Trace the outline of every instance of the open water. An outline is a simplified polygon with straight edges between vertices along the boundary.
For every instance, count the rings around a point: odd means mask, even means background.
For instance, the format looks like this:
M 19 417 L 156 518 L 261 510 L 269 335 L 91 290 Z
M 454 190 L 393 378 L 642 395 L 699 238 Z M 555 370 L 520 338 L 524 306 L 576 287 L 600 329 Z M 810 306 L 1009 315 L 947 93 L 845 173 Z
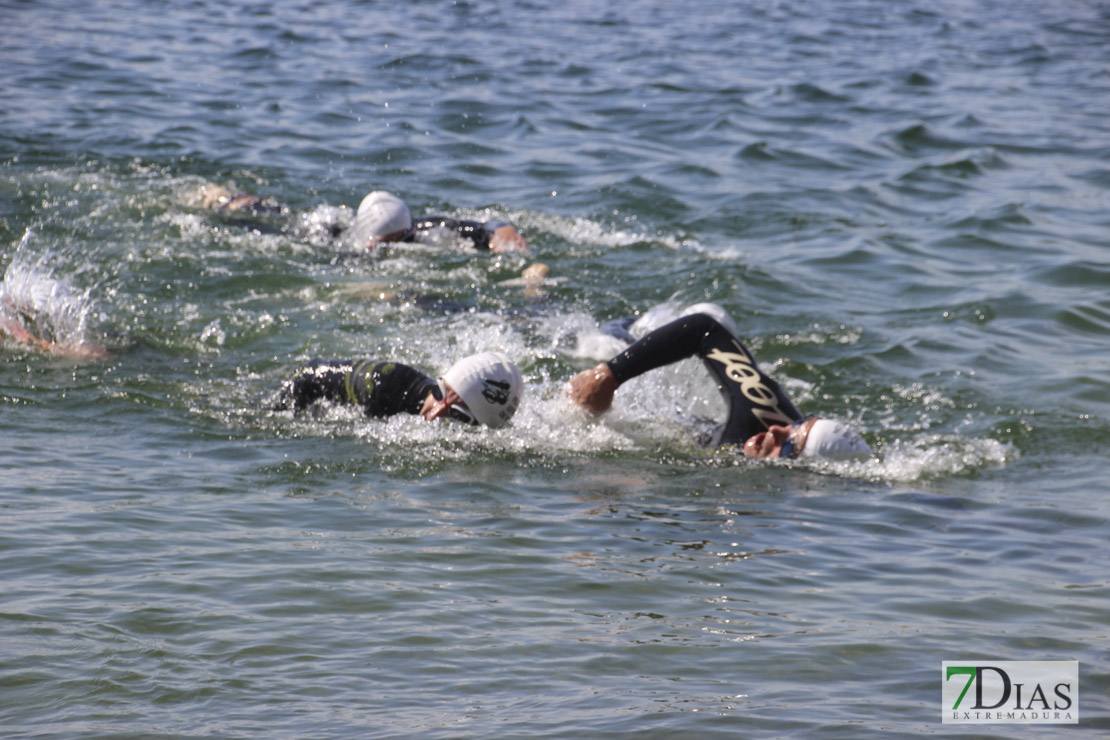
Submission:
M 0 347 L 0 732 L 4 737 L 851 738 L 913 736 L 1102 737 L 1110 727 L 1110 5 L 1093 0 L 769 1 L 425 0 L 406 2 L 0 1 L 0 264 L 3 299 L 63 346 L 103 343 L 110 358 L 77 360 L 36 353 L 11 340 Z M 850 420 L 877 451 L 872 463 L 827 467 L 748 461 L 693 445 L 682 415 L 712 412 L 716 394 L 693 361 L 630 382 L 601 422 L 575 414 L 561 397 L 564 379 L 610 353 L 597 321 L 706 299 L 727 307 L 756 354 L 805 410 Z M 439 373 L 460 355 L 496 347 L 520 360 L 530 389 L 511 429 L 471 432 L 406 417 L 374 422 L 339 412 L 298 420 L 268 409 L 272 393 L 298 362 L 314 357 L 391 357 Z M 1078 726 L 941 725 L 941 660 L 1078 660 Z M 369 189 L 393 189 L 416 211 L 513 221 L 532 245 L 528 255 L 480 255 L 457 248 L 407 248 L 367 255 L 327 235 Z M 242 222 L 198 208 L 195 194 L 209 181 L 286 202 L 288 217 Z M 412 291 L 469 305 L 448 315 L 376 295 Z M 549 264 L 554 279 L 538 296 L 511 282 L 532 261 Z

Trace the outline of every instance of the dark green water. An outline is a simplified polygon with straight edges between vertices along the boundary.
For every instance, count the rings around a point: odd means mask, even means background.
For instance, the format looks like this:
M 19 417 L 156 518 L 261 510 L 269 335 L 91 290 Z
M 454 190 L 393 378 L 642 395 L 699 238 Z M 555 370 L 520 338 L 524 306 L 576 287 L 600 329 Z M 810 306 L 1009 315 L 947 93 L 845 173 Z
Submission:
M 1110 288 L 1110 12 L 1103 3 L 641 2 L 184 3 L 2 3 L 0 250 L 4 296 L 35 304 L 57 340 L 106 344 L 109 360 L 76 361 L 0 346 L 0 731 L 6 737 L 818 737 L 1103 735 L 1110 726 L 1109 494 Z M 692 362 L 632 381 L 603 423 L 581 419 L 561 399 L 564 379 L 612 352 L 597 321 L 707 299 L 727 307 L 754 351 L 803 409 L 852 421 L 878 453 L 870 463 L 817 468 L 752 462 L 695 447 L 681 415 L 714 411 L 715 392 Z M 388 356 L 438 373 L 464 353 L 499 347 L 519 360 L 530 388 L 511 429 L 474 433 L 403 418 L 372 422 L 341 413 L 297 421 L 267 409 L 270 396 L 297 363 L 314 356 Z M 960 659 L 1080 661 L 1079 728 L 941 725 L 939 662 Z M 415 211 L 513 221 L 532 245 L 524 256 L 417 247 L 368 257 L 326 234 L 369 189 L 398 192 Z M 272 196 L 291 207 L 290 217 L 241 223 L 197 208 L 195 195 L 209 181 Z M 372 290 L 433 293 L 473 309 L 449 316 L 367 296 Z M 557 279 L 538 297 L 509 282 L 538 260 Z

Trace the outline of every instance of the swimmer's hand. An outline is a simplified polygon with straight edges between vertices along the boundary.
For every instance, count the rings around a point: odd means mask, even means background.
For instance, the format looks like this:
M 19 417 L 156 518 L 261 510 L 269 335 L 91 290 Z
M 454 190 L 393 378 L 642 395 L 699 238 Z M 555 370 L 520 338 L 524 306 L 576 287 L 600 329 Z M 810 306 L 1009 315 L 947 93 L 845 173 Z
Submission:
M 603 413 L 611 408 L 614 395 L 618 385 L 607 363 L 601 363 L 593 368 L 582 371 L 571 378 L 569 382 L 568 395 L 573 402 L 595 415 Z
M 545 263 L 534 263 L 526 268 L 521 274 L 521 278 L 525 281 L 537 284 L 542 283 L 550 274 L 550 269 Z
M 489 244 L 489 249 L 494 252 L 523 251 L 527 249 L 527 244 L 525 240 L 512 225 L 507 224 L 498 227 L 490 237 Z
M 261 204 L 261 199 L 257 196 L 250 194 L 240 194 L 233 197 L 221 206 L 224 210 L 231 211 L 249 210 L 253 209 Z
M 213 210 L 223 210 L 231 212 L 252 209 L 260 205 L 263 201 L 257 196 L 245 193 L 234 194 L 225 187 L 212 183 L 208 183 L 200 188 L 197 199 L 202 208 Z
M 214 210 L 221 208 L 228 203 L 232 199 L 233 195 L 227 188 L 213 183 L 208 183 L 200 188 L 195 199 L 202 208 Z

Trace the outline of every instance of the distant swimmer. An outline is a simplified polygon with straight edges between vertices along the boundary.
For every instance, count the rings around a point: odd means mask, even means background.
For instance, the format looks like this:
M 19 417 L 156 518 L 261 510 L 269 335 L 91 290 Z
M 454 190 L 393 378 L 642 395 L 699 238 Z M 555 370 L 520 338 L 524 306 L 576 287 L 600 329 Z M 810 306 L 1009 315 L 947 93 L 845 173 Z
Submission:
M 289 213 L 289 209 L 271 197 L 262 197 L 247 193 L 240 193 L 236 194 L 224 187 L 209 182 L 201 188 L 198 194 L 200 204 L 203 208 L 228 212 L 240 212 L 258 215 L 284 215 Z
M 803 416 L 787 397 L 779 384 L 760 370 L 751 352 L 739 341 L 732 318 L 717 304 L 700 304 L 690 308 L 678 318 L 646 334 L 609 360 L 572 377 L 568 388 L 571 400 L 591 413 L 600 414 L 610 409 L 617 388 L 629 380 L 654 369 L 697 355 L 714 377 L 728 408 L 727 418 L 702 440 L 708 446 L 741 444 L 744 456 L 754 457 L 866 459 L 871 452 L 865 440 L 843 423 L 815 416 Z
M 491 428 L 502 427 L 509 422 L 519 407 L 524 389 L 522 376 L 518 366 L 501 353 L 487 352 L 460 359 L 437 380 L 410 366 L 395 362 L 365 359 L 345 361 L 315 360 L 301 367 L 281 390 L 274 410 L 292 410 L 297 414 L 321 402 L 361 407 L 367 417 L 387 417 L 402 413 L 421 415 L 425 420 L 451 419 L 470 425 L 484 425 Z
M 389 243 L 405 243 L 442 244 L 447 240 L 468 242 L 477 250 L 499 252 L 522 251 L 527 249 L 527 243 L 514 226 L 504 221 L 485 222 L 434 215 L 413 219 L 407 206 L 399 197 L 386 191 L 374 191 L 364 197 L 355 215 L 355 222 L 352 230 L 354 242 L 358 247 L 370 249 Z M 270 197 L 263 198 L 249 193 L 235 193 L 221 185 L 207 184 L 199 191 L 197 200 L 203 208 L 228 214 L 264 217 L 269 216 L 288 216 L 291 212 L 289 208 Z M 329 226 L 330 238 L 339 238 L 346 230 L 342 224 L 334 223 Z
M 456 219 L 444 216 L 427 216 L 414 221 L 406 204 L 397 196 L 386 191 L 373 191 L 363 198 L 356 213 L 354 232 L 356 243 L 371 249 L 381 244 L 405 242 L 435 243 L 445 234 L 470 241 L 476 249 L 498 252 L 521 251 L 527 249 L 527 243 L 512 224 L 501 221 L 482 222 Z
M 84 341 L 59 342 L 39 336 L 17 319 L 0 314 L 0 342 L 11 342 L 23 347 L 48 355 L 53 355 L 75 360 L 101 360 L 108 359 L 110 355 L 107 349 L 99 345 Z
M 0 342 L 12 344 L 44 354 L 64 357 L 75 360 L 102 360 L 110 357 L 107 349 L 86 339 L 85 318 L 91 307 L 88 296 L 73 292 L 68 283 L 54 278 L 39 265 L 28 264 L 25 258 L 17 256 L 4 272 L 0 285 Z M 18 255 L 24 255 L 33 236 L 29 229 L 23 238 Z

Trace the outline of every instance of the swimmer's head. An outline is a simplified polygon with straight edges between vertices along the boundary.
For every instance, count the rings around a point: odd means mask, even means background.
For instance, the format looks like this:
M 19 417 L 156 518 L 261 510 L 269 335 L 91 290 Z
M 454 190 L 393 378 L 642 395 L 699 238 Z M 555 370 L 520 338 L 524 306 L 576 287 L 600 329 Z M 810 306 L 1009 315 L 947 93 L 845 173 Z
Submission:
M 395 241 L 403 238 L 412 229 L 412 219 L 408 208 L 404 202 L 394 194 L 384 191 L 373 191 L 364 197 L 359 206 L 356 213 L 355 236 L 360 245 L 373 246 L 381 242 Z
M 195 198 L 196 202 L 203 208 L 216 210 L 222 207 L 231 201 L 233 194 L 225 187 L 212 183 L 207 183 L 199 189 Z
M 857 433 L 842 423 L 817 417 L 809 417 L 792 425 L 773 425 L 745 441 L 743 452 L 746 456 L 764 458 L 768 457 L 840 459 L 864 459 L 872 453 L 866 442 Z
M 455 363 L 440 379 L 441 389 L 445 391 L 448 384 L 462 400 L 469 412 L 477 422 L 493 428 L 501 427 L 508 423 L 518 408 L 523 394 L 523 381 L 520 369 L 502 353 L 488 352 L 464 358 Z
M 796 456 L 809 458 L 862 459 L 868 457 L 872 451 L 860 435 L 843 423 L 831 420 L 818 418 L 810 427 L 803 446 Z

